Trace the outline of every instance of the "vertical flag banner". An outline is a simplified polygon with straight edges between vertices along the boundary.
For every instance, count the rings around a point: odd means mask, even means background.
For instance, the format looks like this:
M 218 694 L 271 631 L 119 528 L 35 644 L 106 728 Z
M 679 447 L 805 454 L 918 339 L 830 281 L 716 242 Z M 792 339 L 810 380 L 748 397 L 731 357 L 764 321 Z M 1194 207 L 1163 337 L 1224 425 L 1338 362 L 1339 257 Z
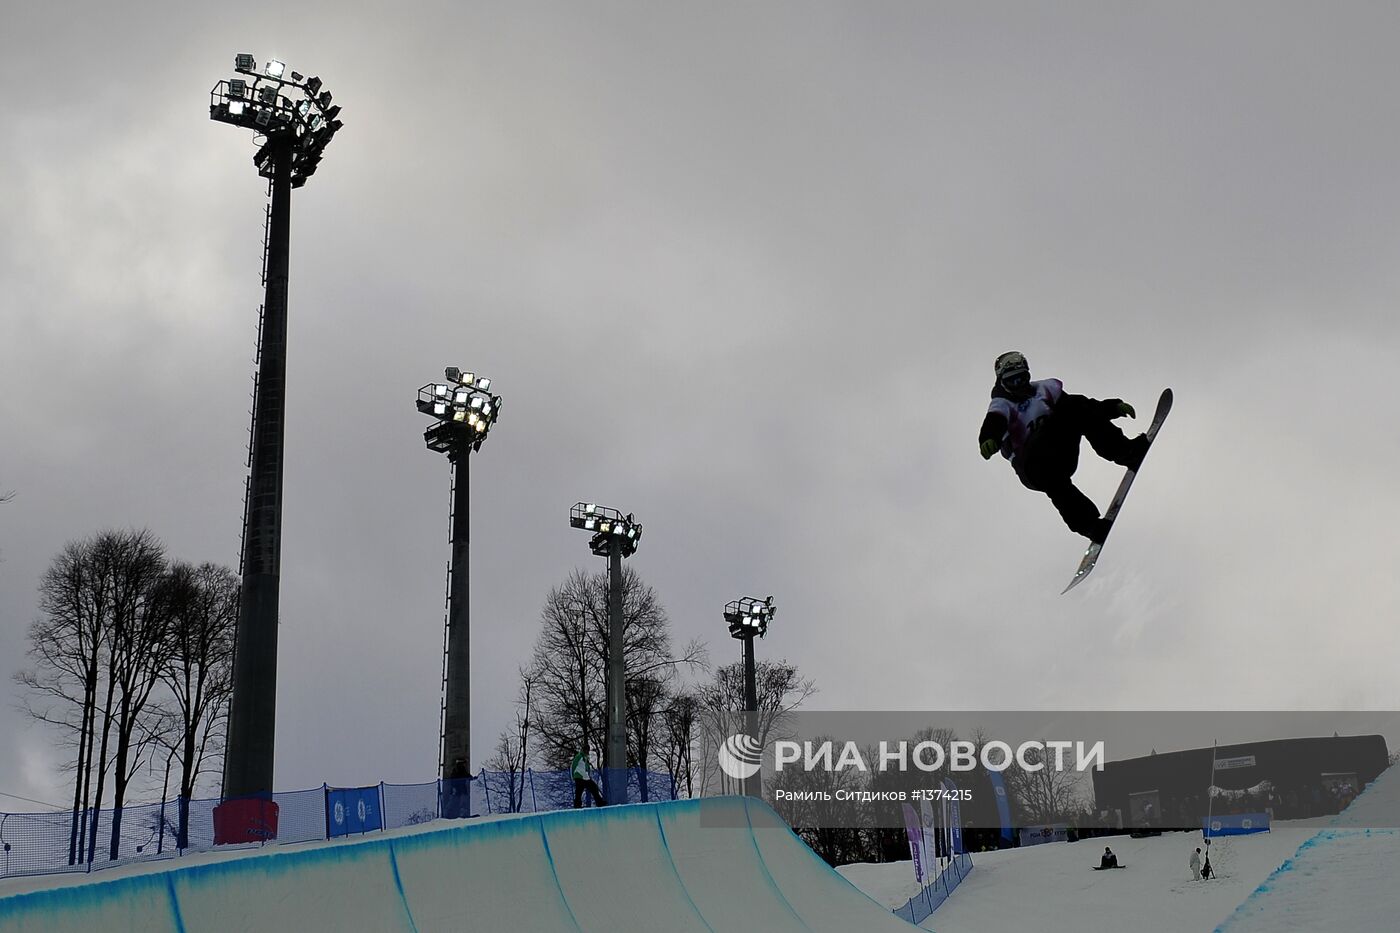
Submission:
M 923 859 L 922 831 L 919 818 L 912 806 L 908 803 L 904 803 L 903 808 L 906 826 L 906 834 L 909 842 L 916 880 L 922 886 L 925 882 L 925 869 Z
M 923 849 L 929 862 L 933 863 L 938 854 L 936 843 L 938 831 L 937 815 L 933 806 L 927 798 L 921 798 L 920 807 Z
M 990 769 L 987 773 L 993 787 L 994 795 L 1001 826 L 1002 838 L 1008 843 L 1012 842 L 1013 836 L 1009 805 L 1005 785 L 1000 772 Z
M 950 825 L 952 840 L 952 855 L 956 856 L 965 853 L 962 835 L 962 828 L 960 814 L 960 801 L 955 797 L 951 803 Z

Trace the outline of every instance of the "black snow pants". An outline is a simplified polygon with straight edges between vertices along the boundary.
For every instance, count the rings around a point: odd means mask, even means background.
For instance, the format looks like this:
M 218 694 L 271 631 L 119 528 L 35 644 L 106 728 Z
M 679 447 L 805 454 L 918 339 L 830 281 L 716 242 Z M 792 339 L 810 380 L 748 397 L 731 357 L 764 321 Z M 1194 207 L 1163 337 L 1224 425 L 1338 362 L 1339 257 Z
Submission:
M 606 803 L 596 782 L 591 779 L 585 780 L 574 777 L 574 786 L 573 809 L 581 809 L 585 790 L 589 794 L 595 807 L 606 806 Z
M 1108 416 L 1101 402 L 1066 394 L 1053 412 L 1038 423 L 1013 461 L 1013 467 L 1023 485 L 1032 490 L 1047 494 L 1071 531 L 1101 543 L 1107 529 L 1096 505 L 1071 482 L 1077 468 L 1081 439 L 1087 439 L 1096 454 L 1113 463 L 1134 468 L 1139 465 L 1147 444 L 1143 438 L 1129 439 Z

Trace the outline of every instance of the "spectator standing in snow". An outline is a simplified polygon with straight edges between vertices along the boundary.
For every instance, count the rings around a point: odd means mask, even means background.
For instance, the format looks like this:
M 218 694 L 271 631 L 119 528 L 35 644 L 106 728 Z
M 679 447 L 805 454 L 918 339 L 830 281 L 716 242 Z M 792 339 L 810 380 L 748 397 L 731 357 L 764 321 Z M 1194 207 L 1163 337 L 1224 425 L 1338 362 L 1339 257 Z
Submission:
M 574 787 L 573 808 L 578 809 L 582 807 L 583 795 L 585 791 L 589 792 L 595 807 L 606 806 L 606 802 L 603 798 L 597 783 L 592 779 L 588 764 L 586 747 L 576 752 L 571 764 L 571 771 Z
M 1197 881 L 1201 880 L 1201 875 L 1202 859 L 1201 848 L 1197 847 L 1191 857 L 1190 862 L 1190 867 L 1193 874 L 1193 880 Z

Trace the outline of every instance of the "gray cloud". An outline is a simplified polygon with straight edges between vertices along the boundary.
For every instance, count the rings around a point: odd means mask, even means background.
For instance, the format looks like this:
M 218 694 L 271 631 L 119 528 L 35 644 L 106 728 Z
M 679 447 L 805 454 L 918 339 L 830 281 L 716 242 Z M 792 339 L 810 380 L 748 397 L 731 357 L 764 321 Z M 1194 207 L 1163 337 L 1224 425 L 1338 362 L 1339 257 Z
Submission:
M 315 4 L 222 12 L 151 4 L 134 13 L 30 4 L 1 41 L 0 82 L 8 88 L 0 272 L 8 324 L 0 348 L 0 488 L 19 492 L 0 512 L 0 670 L 20 668 L 38 575 L 63 542 L 106 526 L 149 525 L 178 557 L 236 564 L 262 209 L 249 139 L 205 119 L 206 92 L 244 49 L 324 77 L 347 121 L 316 177 L 294 196 L 278 786 L 427 779 L 435 770 L 448 465 L 423 448 L 413 392 L 453 363 L 491 374 L 506 401 L 501 424 L 471 467 L 475 758 L 506 722 L 543 594 L 578 564 L 600 567 L 565 521 L 568 505 L 585 497 L 636 512 L 648 531 L 635 565 L 665 599 L 679 637 L 706 636 L 717 661 L 734 655 L 719 613 L 734 595 L 775 593 L 781 612 L 762 653 L 787 656 L 820 682 L 822 708 L 1045 706 L 1394 706 L 1396 497 L 1390 477 L 1400 446 L 1385 411 L 1396 348 L 1394 246 L 1400 243 L 1393 10 L 1238 4 L 1224 11 L 1111 6 L 485 4 L 342 7 Z M 1178 403 L 1091 584 L 1059 598 L 1080 550 L 1047 503 L 974 452 L 994 355 L 1014 345 L 1075 392 L 1129 398 L 1143 411 L 1166 384 Z M 0 713 L 0 791 L 59 800 L 58 777 L 33 763 L 46 741 L 7 705 Z M 1086 456 L 1082 485 L 1104 502 L 1117 476 Z

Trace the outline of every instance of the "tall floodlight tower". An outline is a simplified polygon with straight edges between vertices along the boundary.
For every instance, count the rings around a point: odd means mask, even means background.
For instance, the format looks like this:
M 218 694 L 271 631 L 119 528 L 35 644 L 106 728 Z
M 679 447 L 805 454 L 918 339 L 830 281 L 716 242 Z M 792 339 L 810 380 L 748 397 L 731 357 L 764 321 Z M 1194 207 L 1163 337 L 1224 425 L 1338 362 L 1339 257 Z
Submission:
M 239 54 L 234 61 L 238 77 L 219 81 L 211 91 L 210 118 L 253 131 L 261 144 L 252 160 L 260 175 L 269 180 L 270 200 L 267 217 L 263 275 L 265 292 L 260 321 L 251 433 L 250 472 L 245 491 L 245 511 L 241 561 L 242 584 L 223 784 L 224 798 L 271 795 L 273 784 L 277 640 L 283 471 L 290 191 L 303 185 L 315 171 L 325 149 L 342 124 L 319 77 L 305 78 L 274 59 L 260 70 L 252 55 Z
M 622 560 L 636 552 L 643 526 L 630 513 L 625 516 L 617 510 L 579 501 L 570 510 L 570 527 L 591 531 L 590 548 L 593 554 L 607 557 L 609 561 L 608 616 L 609 620 L 607 693 L 608 731 L 604 776 L 606 785 L 604 795 L 611 804 L 626 803 L 627 776 L 624 631 L 622 569 Z
M 759 730 L 756 673 L 753 644 L 755 637 L 763 638 L 777 610 L 771 595 L 762 600 L 747 596 L 731 601 L 725 606 L 724 615 L 731 637 L 743 641 L 744 704 L 743 717 L 745 733 L 762 743 L 762 737 L 758 735 Z M 758 796 L 761 788 L 758 776 L 744 782 L 746 794 Z
M 469 569 L 469 509 L 468 454 L 479 450 L 500 413 L 501 397 L 490 394 L 491 379 L 450 366 L 445 371 L 446 384 L 428 384 L 418 390 L 417 409 L 437 420 L 424 434 L 427 449 L 445 454 L 452 466 L 451 549 L 444 641 L 443 701 L 441 711 L 440 775 L 444 781 L 462 776 L 456 767 L 460 761 L 462 770 L 470 774 Z

